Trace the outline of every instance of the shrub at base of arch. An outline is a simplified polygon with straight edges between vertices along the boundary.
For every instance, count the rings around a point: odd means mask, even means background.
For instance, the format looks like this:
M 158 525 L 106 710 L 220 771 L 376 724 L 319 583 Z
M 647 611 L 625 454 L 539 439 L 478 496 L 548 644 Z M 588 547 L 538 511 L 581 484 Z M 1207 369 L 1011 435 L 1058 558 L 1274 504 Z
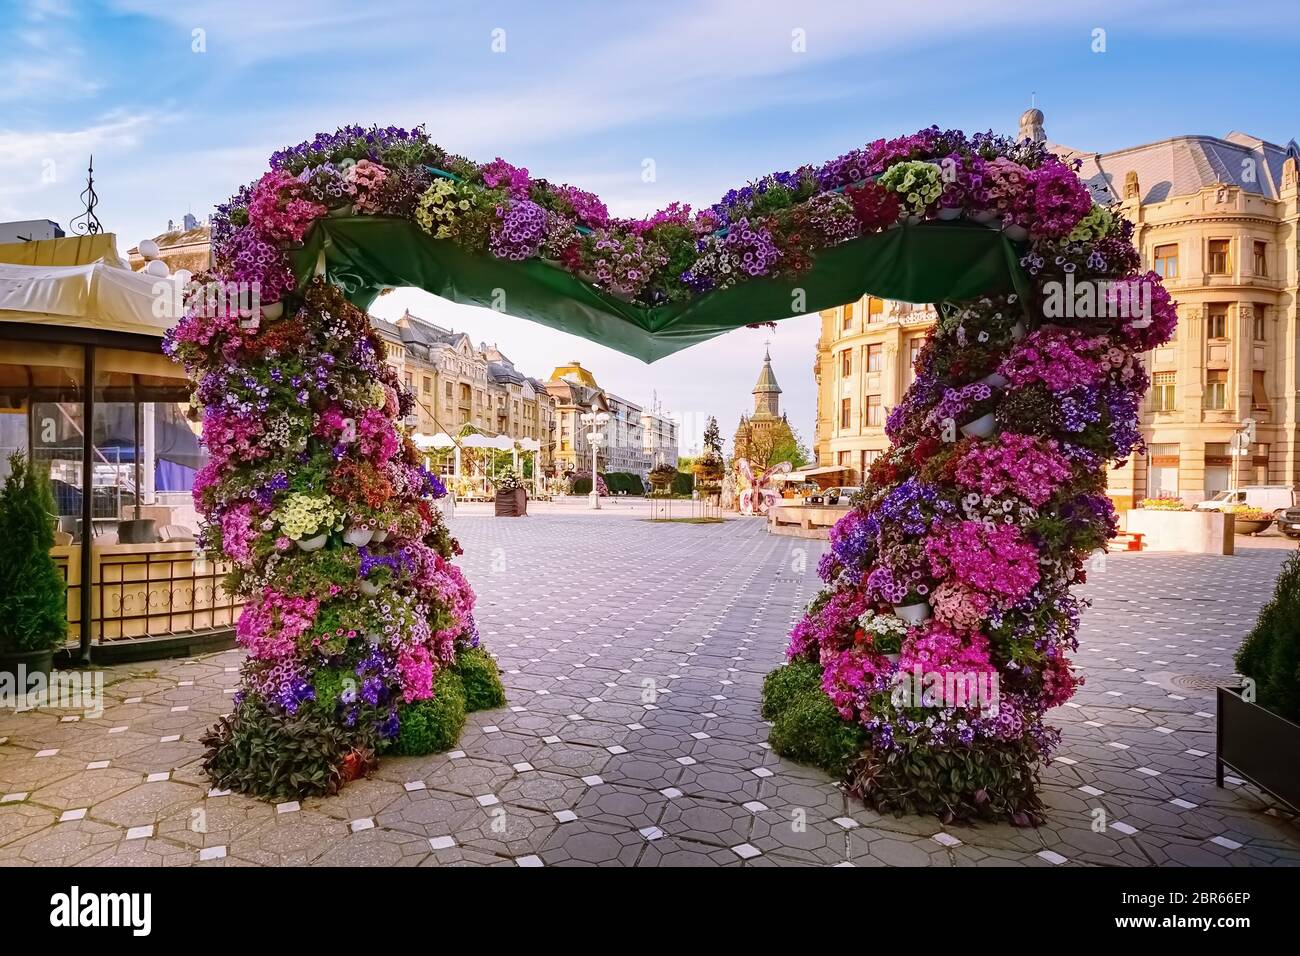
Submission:
M 863 745 L 847 774 L 851 790 L 879 811 L 1033 823 L 1042 820 L 1036 774 L 1060 739 L 1044 715 L 1070 699 L 1080 681 L 1070 665 L 1082 603 L 1070 590 L 1085 579 L 1085 561 L 1115 533 L 1116 514 L 1105 492 L 1105 467 L 1143 451 L 1137 413 L 1149 381 L 1137 354 L 1167 341 L 1177 320 L 1174 305 L 1154 274 L 1140 275 L 1130 225 L 1090 202 L 1076 174 L 1039 145 L 987 138 L 944 155 L 913 154 L 911 167 L 981 169 L 978 179 L 957 179 L 951 187 L 1026 231 L 1021 265 L 1029 280 L 1028 298 L 1012 294 L 939 304 L 939 318 L 916 362 L 915 380 L 885 425 L 892 447 L 871 465 L 855 508 L 836 524 L 818 571 L 826 586 L 791 633 L 788 666 L 773 674 L 765 693 L 768 709 L 777 709 L 770 741 L 779 753 L 828 765 L 827 733 L 816 709 L 798 709 L 807 694 L 819 694 L 843 726 L 862 733 Z M 923 216 L 931 213 L 928 191 L 907 196 Z M 805 687 L 813 667 L 821 673 L 815 693 Z M 800 690 L 785 686 L 797 666 Z
M 416 753 L 450 746 L 464 721 L 465 689 L 456 662 L 465 661 L 480 706 L 505 698 L 495 670 L 484 665 L 473 615 L 474 593 L 451 560 L 461 552 L 433 502 L 447 492 L 395 420 L 411 413 L 413 401 L 384 359 L 384 344 L 340 289 L 317 278 L 298 296 L 287 300 L 281 317 L 249 321 L 233 309 L 213 311 L 202 299 L 169 334 L 165 346 L 194 376 L 209 460 L 194 480 L 195 503 L 204 520 L 202 545 L 233 564 L 226 588 L 246 601 L 235 631 L 247 653 L 233 715 L 208 732 L 206 766 L 216 786 L 272 799 L 330 793 L 371 767 L 376 754 L 394 748 Z

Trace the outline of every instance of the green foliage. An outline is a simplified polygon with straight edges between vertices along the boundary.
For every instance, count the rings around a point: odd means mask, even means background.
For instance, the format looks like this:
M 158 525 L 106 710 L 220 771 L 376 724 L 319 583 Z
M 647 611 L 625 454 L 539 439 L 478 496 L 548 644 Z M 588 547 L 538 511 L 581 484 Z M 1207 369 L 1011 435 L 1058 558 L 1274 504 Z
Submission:
M 866 749 L 851 778 L 851 792 L 878 811 L 905 814 L 934 814 L 946 822 L 956 819 L 1010 820 L 1017 825 L 1030 825 L 1042 821 L 1043 807 L 1036 794 L 1037 768 L 1042 755 L 1030 736 L 1016 741 L 997 741 L 940 749 L 928 746 L 903 744 L 890 751 Z
M 864 729 L 857 723 L 844 720 L 821 688 L 819 677 L 815 684 L 800 686 L 794 679 L 783 688 L 791 693 L 775 716 L 768 740 L 776 753 L 793 760 L 814 765 L 836 776 L 844 774 L 862 752 L 866 737 Z M 765 687 L 765 708 L 769 705 Z
M 1235 658 L 1238 671 L 1256 682 L 1256 703 L 1285 718 L 1300 724 L 1300 552 L 1296 552 L 1287 560 L 1278 578 L 1273 598 L 1262 608 L 1254 628 L 1238 650 Z
M 497 664 L 486 650 L 480 647 L 463 650 L 457 655 L 455 670 L 459 675 L 463 685 L 466 709 L 470 712 L 504 706 L 506 699 Z
M 709 416 L 706 426 L 703 438 L 703 445 L 706 450 L 713 452 L 720 457 L 723 449 L 723 442 L 717 420 L 715 416 Z
M 460 675 L 451 669 L 444 669 L 435 677 L 432 697 L 403 706 L 399 711 L 400 728 L 398 736 L 392 747 L 394 753 L 409 756 L 416 756 L 448 750 L 456 743 L 466 719 L 466 691 Z
M 772 670 L 765 678 L 762 691 L 761 715 L 764 719 L 772 720 L 784 712 L 792 701 L 807 690 L 819 688 L 822 676 L 821 669 L 817 664 L 807 661 L 795 661 Z
M 223 718 L 199 740 L 207 748 L 203 765 L 215 786 L 270 800 L 278 800 L 336 793 L 350 777 L 347 768 L 351 760 L 360 770 L 373 763 L 373 751 L 355 728 L 349 729 L 316 708 L 302 707 L 295 716 L 271 712 L 257 697 L 250 695 L 232 715 Z
M 611 494 L 617 494 L 624 492 L 630 495 L 643 495 L 645 491 L 645 486 L 639 475 L 627 472 L 609 472 L 602 475 Z M 591 490 L 588 483 L 587 491 Z
M 574 479 L 572 483 L 572 494 L 577 495 L 586 495 L 590 494 L 592 486 L 592 479 L 589 477 L 580 477 Z
M 773 446 L 767 462 L 767 467 L 784 462 L 789 462 L 794 470 L 807 465 L 810 459 L 808 449 L 792 429 L 790 435 L 776 442 Z
M 35 469 L 20 452 L 9 458 L 11 471 L 0 494 L 0 650 L 15 652 L 51 650 L 64 644 L 67 631 L 65 582 L 50 552 L 54 542 L 53 528 L 57 510 L 47 476 Z
M 679 471 L 675 475 L 672 481 L 671 492 L 673 496 L 683 496 L 688 497 L 692 494 L 694 487 L 694 477 L 690 474 L 684 473 Z

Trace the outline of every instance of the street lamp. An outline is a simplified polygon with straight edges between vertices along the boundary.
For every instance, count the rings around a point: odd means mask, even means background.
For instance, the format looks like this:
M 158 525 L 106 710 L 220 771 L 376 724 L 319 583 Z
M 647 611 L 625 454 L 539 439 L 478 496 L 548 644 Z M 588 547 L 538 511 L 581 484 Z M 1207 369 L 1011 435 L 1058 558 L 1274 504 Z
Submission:
M 598 489 L 597 455 L 598 447 L 604 440 L 604 435 L 599 429 L 607 425 L 610 419 L 609 414 L 605 412 L 593 413 L 588 412 L 580 416 L 581 423 L 589 428 L 586 435 L 591 448 L 591 488 L 589 496 L 589 507 L 596 510 L 600 509 Z

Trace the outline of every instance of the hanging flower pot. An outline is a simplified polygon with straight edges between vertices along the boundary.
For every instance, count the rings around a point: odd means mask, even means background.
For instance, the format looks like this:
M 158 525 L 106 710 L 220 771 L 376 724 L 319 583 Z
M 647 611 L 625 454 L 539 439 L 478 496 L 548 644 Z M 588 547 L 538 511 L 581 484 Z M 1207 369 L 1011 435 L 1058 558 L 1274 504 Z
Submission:
M 994 388 L 1004 388 L 1009 384 L 1009 380 L 1004 376 L 997 372 L 993 372 L 983 377 L 980 382 Z
M 977 210 L 970 213 L 969 218 L 979 224 L 986 225 L 997 223 L 1000 229 L 1000 218 L 996 212 L 987 209 L 983 210 Z
M 371 529 L 361 526 L 354 526 L 348 528 L 343 534 L 344 542 L 355 547 L 360 547 L 370 543 L 374 536 L 375 532 Z
M 284 306 L 282 300 L 278 300 L 272 303 L 261 305 L 260 308 L 262 318 L 269 321 L 278 319 L 283 316 Z
M 1023 320 L 1018 320 L 1012 327 L 1010 331 L 1010 337 L 1013 342 L 1017 342 L 1023 339 L 1027 333 L 1027 330 Z
M 936 212 L 936 218 L 942 221 L 952 221 L 961 217 L 963 211 L 958 207 L 940 207 Z
M 921 602 L 905 605 L 893 605 L 894 614 L 911 625 L 919 625 L 929 618 L 931 614 L 931 609 L 928 602 Z M 897 660 L 897 655 L 892 656 Z M 891 655 L 884 655 L 888 658 Z
M 1024 227 L 1013 223 L 1008 223 L 1003 228 L 1003 232 L 1010 240 L 1019 242 L 1027 240 L 1029 236 L 1028 230 Z
M 296 543 L 300 550 L 307 552 L 313 552 L 322 549 L 325 545 L 328 539 L 328 535 L 324 532 L 308 538 L 297 539 Z
M 974 438 L 987 438 L 993 435 L 995 427 L 995 421 L 993 413 L 987 413 L 960 427 L 960 431 L 967 437 Z
M 901 658 L 901 654 L 897 652 L 885 653 L 881 655 L 892 664 L 897 665 Z
M 389 531 L 386 529 L 379 529 L 374 531 L 372 536 L 371 541 L 375 543 L 380 543 L 388 539 L 389 535 Z
M 367 579 L 361 579 L 359 582 L 359 587 L 362 593 L 368 596 L 374 596 L 378 594 L 380 590 L 379 585 Z
M 341 218 L 355 215 L 355 205 L 351 203 L 346 203 L 328 210 L 327 216 L 330 218 Z

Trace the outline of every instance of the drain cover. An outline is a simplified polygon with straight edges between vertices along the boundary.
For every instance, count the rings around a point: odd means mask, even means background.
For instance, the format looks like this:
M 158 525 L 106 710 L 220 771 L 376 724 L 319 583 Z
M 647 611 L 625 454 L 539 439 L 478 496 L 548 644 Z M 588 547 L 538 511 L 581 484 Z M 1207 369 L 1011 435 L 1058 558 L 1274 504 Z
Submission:
M 1218 686 L 1228 687 L 1237 686 L 1240 682 L 1237 678 L 1233 677 L 1216 678 L 1199 675 L 1175 675 L 1168 680 L 1169 684 L 1181 689 L 1205 692 L 1213 692 Z

